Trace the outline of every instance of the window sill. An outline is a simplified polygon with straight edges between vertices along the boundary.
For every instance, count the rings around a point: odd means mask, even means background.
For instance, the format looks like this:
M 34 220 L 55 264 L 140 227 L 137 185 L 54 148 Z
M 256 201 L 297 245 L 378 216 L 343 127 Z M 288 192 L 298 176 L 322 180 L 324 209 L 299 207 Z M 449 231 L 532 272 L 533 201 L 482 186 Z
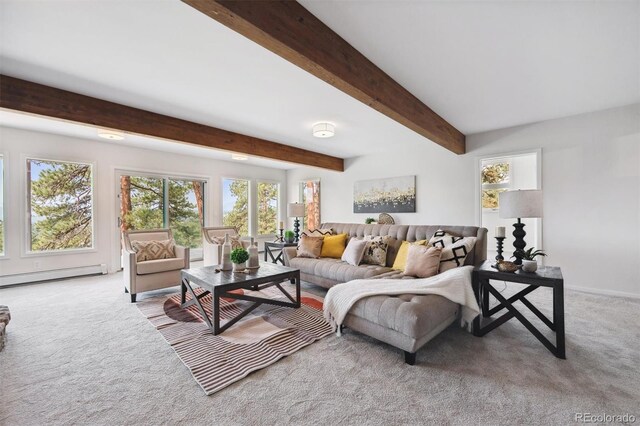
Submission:
M 34 251 L 29 251 L 20 256 L 24 258 L 41 257 L 56 256 L 65 255 L 88 254 L 93 253 L 97 253 L 98 251 L 95 247 L 90 249 L 73 249 L 53 251 L 44 251 L 40 252 Z

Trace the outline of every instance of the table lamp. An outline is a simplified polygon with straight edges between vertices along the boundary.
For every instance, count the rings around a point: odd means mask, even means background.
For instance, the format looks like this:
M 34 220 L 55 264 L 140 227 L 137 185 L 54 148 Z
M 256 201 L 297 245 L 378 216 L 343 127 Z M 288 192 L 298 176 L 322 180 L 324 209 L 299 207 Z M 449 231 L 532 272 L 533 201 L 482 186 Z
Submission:
M 299 217 L 304 217 L 305 209 L 305 205 L 300 203 L 288 203 L 288 217 L 295 217 L 294 223 L 294 227 L 295 241 L 298 242 L 299 240 L 299 230 L 300 226 Z
M 524 249 L 527 245 L 523 238 L 527 235 L 524 230 L 525 224 L 521 223 L 521 218 L 541 218 L 543 209 L 542 202 L 542 190 L 515 190 L 513 191 L 507 191 L 499 193 L 499 214 L 500 218 L 517 218 L 517 223 L 514 223 L 514 228 L 513 235 L 515 239 L 513 245 L 515 248 L 514 255 L 515 259 L 514 263 L 520 265 L 524 254 Z

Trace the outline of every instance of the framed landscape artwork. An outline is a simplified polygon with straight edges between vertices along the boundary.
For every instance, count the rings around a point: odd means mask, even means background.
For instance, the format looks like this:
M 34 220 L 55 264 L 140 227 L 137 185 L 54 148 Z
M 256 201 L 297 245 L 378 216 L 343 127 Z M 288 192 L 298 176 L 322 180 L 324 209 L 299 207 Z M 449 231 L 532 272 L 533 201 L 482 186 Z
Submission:
M 411 213 L 416 212 L 416 204 L 415 175 L 409 176 L 380 179 L 354 182 L 354 213 Z

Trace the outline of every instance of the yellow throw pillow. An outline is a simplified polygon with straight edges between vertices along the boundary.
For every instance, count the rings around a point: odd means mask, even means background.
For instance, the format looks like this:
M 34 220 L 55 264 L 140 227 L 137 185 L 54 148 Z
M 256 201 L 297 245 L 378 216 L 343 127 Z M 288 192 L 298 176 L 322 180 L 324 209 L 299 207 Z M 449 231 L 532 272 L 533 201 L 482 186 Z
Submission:
M 410 245 L 423 245 L 421 246 L 427 245 L 427 240 L 420 240 L 413 243 L 411 243 L 408 241 L 403 241 L 399 249 L 393 264 L 392 269 L 404 271 L 406 266 L 407 258 Z
M 346 246 L 347 234 L 339 234 L 337 235 L 328 235 L 324 236 L 321 253 L 320 257 L 324 257 L 335 258 L 340 259 L 341 258 Z

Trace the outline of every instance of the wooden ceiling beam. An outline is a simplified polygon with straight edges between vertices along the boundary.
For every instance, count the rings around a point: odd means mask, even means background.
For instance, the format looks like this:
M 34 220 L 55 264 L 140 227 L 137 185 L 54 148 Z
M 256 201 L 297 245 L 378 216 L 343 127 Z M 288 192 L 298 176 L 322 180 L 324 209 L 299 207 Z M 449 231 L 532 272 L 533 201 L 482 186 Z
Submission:
M 339 158 L 217 128 L 111 102 L 0 74 L 0 107 L 6 109 L 44 116 L 147 136 L 154 137 L 275 160 L 338 171 L 344 171 L 344 160 Z
M 465 154 L 465 136 L 384 72 L 296 1 L 232 0 L 182 0 L 183 2 L 303 69 L 432 141 L 457 154 Z

